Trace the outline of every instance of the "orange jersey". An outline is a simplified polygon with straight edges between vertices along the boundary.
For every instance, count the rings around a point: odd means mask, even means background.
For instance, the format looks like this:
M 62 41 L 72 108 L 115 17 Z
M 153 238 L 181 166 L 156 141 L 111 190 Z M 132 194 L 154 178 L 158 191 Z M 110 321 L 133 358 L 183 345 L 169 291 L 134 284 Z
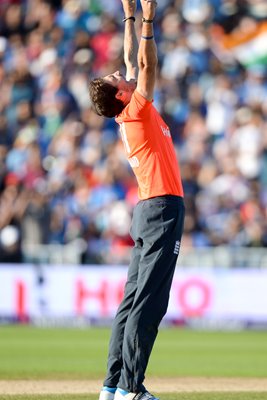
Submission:
M 138 182 L 138 195 L 141 200 L 169 194 L 183 197 L 183 191 L 179 168 L 171 136 L 169 128 L 163 120 L 151 102 L 146 99 L 135 90 L 133 94 L 130 102 L 124 109 L 121 114 L 116 117 L 116 121 L 120 126 L 120 131 L 126 154 L 129 162 L 133 170 Z

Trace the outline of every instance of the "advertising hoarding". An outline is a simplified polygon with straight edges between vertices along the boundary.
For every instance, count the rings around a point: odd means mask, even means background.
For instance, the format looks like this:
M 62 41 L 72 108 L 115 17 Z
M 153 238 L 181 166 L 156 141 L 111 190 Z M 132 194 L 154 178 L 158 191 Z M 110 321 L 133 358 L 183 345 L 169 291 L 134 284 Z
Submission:
M 124 286 L 127 276 L 127 268 L 110 266 L 41 266 L 27 265 L 7 266 L 1 265 L 0 270 L 0 316 L 1 320 L 28 322 L 47 320 L 82 320 L 92 323 L 98 323 L 112 319 L 123 296 Z M 177 268 L 174 277 L 167 314 L 164 319 L 166 323 L 170 322 L 180 324 L 224 324 L 228 323 L 246 325 L 267 324 L 267 271 L 252 269 L 205 269 Z

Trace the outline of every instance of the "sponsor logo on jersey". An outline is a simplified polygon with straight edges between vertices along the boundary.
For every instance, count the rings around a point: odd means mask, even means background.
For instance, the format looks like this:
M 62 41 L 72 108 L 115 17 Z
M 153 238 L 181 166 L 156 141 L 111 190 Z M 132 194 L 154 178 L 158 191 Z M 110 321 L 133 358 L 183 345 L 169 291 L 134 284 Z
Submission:
M 168 127 L 165 127 L 161 126 L 161 129 L 164 135 L 164 136 L 169 137 L 171 137 L 171 135 L 170 131 Z

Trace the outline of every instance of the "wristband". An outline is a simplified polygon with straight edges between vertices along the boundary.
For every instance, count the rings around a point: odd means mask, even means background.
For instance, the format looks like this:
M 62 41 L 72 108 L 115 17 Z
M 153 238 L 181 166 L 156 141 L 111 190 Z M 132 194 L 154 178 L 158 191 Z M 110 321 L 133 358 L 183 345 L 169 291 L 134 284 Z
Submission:
M 141 38 L 146 40 L 150 40 L 154 38 L 153 34 L 152 36 L 143 36 L 142 34 Z
M 142 22 L 149 23 L 153 23 L 153 19 L 149 20 L 151 19 L 145 19 L 143 16 L 142 21 Z
M 131 17 L 126 17 L 121 21 L 126 22 L 128 20 L 133 20 L 135 23 L 135 19 L 136 20 L 134 16 L 129 16 Z

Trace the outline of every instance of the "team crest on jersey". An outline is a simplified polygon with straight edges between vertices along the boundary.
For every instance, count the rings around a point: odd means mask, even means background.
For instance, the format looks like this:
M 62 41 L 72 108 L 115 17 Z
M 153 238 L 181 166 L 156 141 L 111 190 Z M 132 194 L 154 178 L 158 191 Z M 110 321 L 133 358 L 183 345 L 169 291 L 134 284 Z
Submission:
M 131 167 L 134 168 L 139 167 L 139 161 L 137 157 L 136 156 L 132 156 L 134 157 L 128 158 L 128 161 Z

